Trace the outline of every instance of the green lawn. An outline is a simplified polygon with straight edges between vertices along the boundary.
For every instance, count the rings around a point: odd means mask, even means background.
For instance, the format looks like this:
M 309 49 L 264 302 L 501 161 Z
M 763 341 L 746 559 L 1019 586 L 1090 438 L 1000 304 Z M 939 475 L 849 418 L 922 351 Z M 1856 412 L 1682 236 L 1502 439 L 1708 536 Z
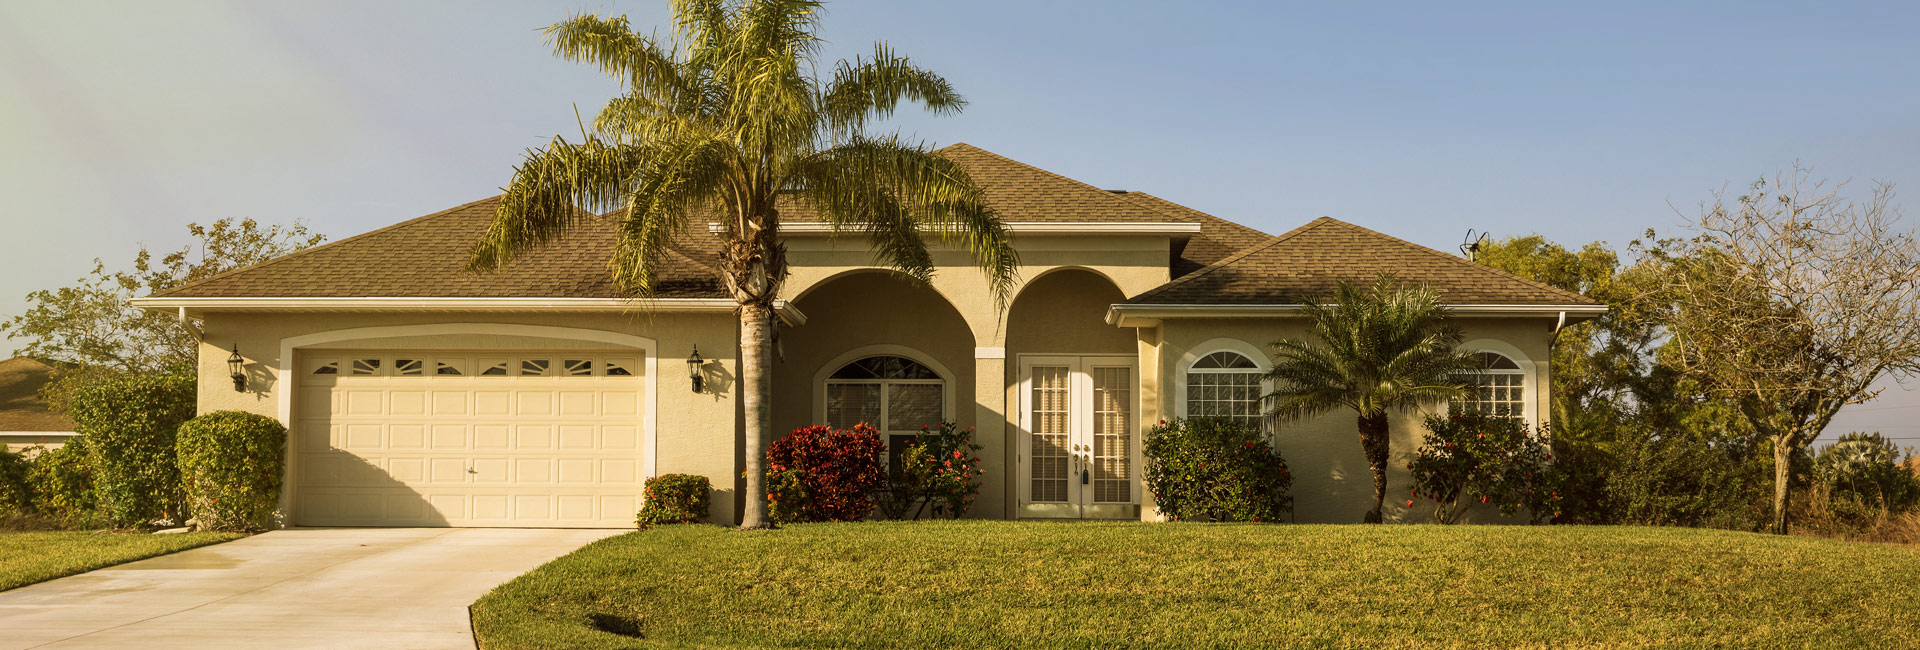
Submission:
M 193 533 L 161 535 L 82 531 L 59 531 L 55 532 L 0 532 L 0 591 L 109 566 L 230 540 L 243 535 L 228 533 Z
M 746 533 L 709 526 L 671 526 L 602 540 L 503 585 L 473 605 L 474 627 L 484 649 L 779 646 L 800 647 L 1121 648 L 1128 647 L 1861 647 L 1920 647 L 1920 549 L 1706 530 L 1599 527 L 1236 525 L 1111 523 L 885 522 L 791 526 L 779 531 Z

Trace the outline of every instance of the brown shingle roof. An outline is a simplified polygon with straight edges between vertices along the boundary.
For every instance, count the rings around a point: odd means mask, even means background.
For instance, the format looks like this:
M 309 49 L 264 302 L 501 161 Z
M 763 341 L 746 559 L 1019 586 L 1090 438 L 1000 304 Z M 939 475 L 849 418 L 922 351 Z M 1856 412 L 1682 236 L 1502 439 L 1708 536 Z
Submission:
M 1439 291 L 1443 301 L 1452 304 L 1525 305 L 1597 305 L 1588 298 L 1344 222 L 1324 217 L 1132 298 L 1128 304 L 1256 305 L 1297 304 L 1329 295 L 1340 281 L 1369 282 L 1383 272 L 1392 272 L 1403 281 L 1429 285 Z
M 1166 216 L 1167 221 L 1199 223 L 1202 231 L 1190 239 L 1171 262 L 1170 277 L 1177 278 L 1219 261 L 1237 252 L 1270 239 L 1271 235 L 1143 192 L 1131 191 L 1114 191 L 1113 193 L 1142 204 Z
M 50 411 L 38 392 L 41 387 L 51 382 L 57 374 L 57 368 L 33 358 L 18 357 L 0 362 L 0 431 L 17 432 L 74 432 L 74 423 L 69 417 Z
M 464 270 L 469 251 L 494 217 L 498 197 L 478 201 L 182 285 L 154 295 L 158 297 L 558 297 L 623 298 L 606 267 L 615 243 L 615 218 L 588 215 L 560 241 L 525 254 L 496 272 L 470 273 Z M 709 258 L 715 244 L 703 230 L 685 234 L 658 279 L 657 298 L 719 298 L 727 296 L 712 269 L 693 258 Z
M 938 150 L 940 154 L 962 167 L 983 190 L 987 204 L 995 210 L 1002 221 L 1010 223 L 1061 222 L 1135 222 L 1150 223 L 1170 221 L 1168 215 L 1141 202 L 1129 200 L 1125 197 L 964 143 L 956 143 Z M 794 222 L 819 222 L 819 216 L 805 206 L 797 203 L 780 206 L 782 220 Z

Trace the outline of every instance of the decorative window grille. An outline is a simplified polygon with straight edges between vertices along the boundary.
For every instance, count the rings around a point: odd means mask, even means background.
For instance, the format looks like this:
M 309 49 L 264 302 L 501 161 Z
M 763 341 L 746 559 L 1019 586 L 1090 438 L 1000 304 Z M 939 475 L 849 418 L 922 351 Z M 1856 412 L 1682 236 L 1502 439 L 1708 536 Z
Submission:
M 1453 402 L 1452 407 L 1458 411 L 1510 416 L 1521 416 L 1524 412 L 1524 373 L 1512 359 L 1498 353 L 1482 351 L 1478 353 L 1484 369 L 1461 376 L 1468 385 L 1467 394 Z
M 1255 431 L 1264 430 L 1261 383 L 1262 374 L 1253 361 L 1235 352 L 1219 351 L 1198 359 L 1188 370 L 1186 377 L 1186 414 L 1189 418 L 1212 417 L 1228 419 Z
M 396 359 L 394 367 L 397 375 L 407 376 L 424 375 L 424 361 L 419 359 Z
M 592 373 L 592 364 L 591 360 L 583 359 L 568 359 L 563 362 L 565 375 L 570 376 L 590 376 Z
M 382 360 L 377 358 L 365 358 L 361 359 L 353 359 L 351 366 L 351 375 L 373 375 L 378 374 L 382 364 Z

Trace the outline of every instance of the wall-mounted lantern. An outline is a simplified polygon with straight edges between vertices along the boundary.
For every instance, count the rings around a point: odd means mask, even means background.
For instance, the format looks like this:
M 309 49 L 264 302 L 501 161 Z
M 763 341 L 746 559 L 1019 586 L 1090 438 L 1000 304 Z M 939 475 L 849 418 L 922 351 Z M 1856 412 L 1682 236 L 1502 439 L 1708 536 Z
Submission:
M 230 374 L 236 392 L 244 392 L 246 387 L 245 359 L 240 354 L 236 343 L 231 354 L 227 360 Z
M 687 361 L 686 360 L 693 393 L 698 393 L 702 392 L 703 386 L 703 367 L 704 361 L 699 354 L 696 345 Z

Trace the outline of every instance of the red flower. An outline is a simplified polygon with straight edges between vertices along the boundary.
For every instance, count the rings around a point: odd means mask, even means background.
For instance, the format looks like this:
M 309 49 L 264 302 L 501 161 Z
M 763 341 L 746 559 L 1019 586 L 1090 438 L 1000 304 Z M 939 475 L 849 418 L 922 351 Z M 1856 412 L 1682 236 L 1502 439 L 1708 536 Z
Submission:
M 1407 507 L 1411 507 L 1414 503 L 1414 501 L 1413 500 L 1409 500 L 1405 502 Z

